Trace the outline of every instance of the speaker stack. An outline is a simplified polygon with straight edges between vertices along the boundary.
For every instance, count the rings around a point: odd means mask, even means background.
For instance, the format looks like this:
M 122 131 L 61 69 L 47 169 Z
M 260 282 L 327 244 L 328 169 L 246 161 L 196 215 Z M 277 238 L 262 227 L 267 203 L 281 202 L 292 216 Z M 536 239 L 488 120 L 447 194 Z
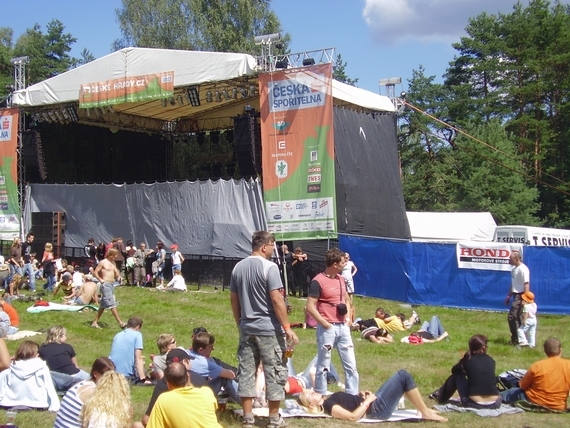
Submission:
M 43 253 L 43 246 L 48 242 L 52 243 L 54 247 L 61 247 L 65 245 L 65 213 L 57 211 L 58 212 L 32 212 L 32 224 L 31 233 L 33 233 L 35 238 L 34 242 L 38 247 L 34 248 L 40 258 Z
M 246 176 L 255 177 L 261 174 L 261 147 L 260 128 L 255 116 L 246 114 L 241 116 L 234 117 L 234 143 L 237 162 L 241 176 Z

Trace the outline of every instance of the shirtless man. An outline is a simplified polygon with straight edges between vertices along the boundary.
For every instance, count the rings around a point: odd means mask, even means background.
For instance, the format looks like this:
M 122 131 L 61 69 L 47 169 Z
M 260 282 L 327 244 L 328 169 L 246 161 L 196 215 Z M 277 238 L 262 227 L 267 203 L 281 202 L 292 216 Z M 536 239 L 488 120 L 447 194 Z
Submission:
M 94 328 L 101 328 L 98 323 L 105 309 L 110 309 L 113 315 L 121 328 L 125 328 L 127 323 L 122 322 L 118 313 L 115 300 L 114 291 L 115 286 L 114 283 L 120 280 L 120 273 L 115 264 L 114 261 L 118 254 L 117 248 L 110 248 L 107 253 L 105 259 L 99 262 L 93 274 L 101 283 L 100 289 L 101 295 L 100 305 L 96 317 L 91 326 Z
M 66 303 L 82 305 L 95 304 L 99 304 L 99 300 L 97 292 L 97 285 L 91 281 L 87 281 L 79 287 L 76 287 L 73 292 L 69 297 L 65 297 Z

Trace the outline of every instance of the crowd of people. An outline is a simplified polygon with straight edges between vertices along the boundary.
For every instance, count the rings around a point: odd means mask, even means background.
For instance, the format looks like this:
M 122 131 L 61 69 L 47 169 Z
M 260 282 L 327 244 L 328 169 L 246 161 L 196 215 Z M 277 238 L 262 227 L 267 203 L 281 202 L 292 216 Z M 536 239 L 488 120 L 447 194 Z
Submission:
M 180 347 L 172 334 L 162 333 L 156 340 L 158 352 L 149 368 L 144 365 L 142 319 L 135 316 L 124 323 L 117 312 L 114 291 L 124 272 L 137 269 L 137 257 L 147 258 L 148 254 L 142 244 L 138 249 L 129 241 L 124 250 L 111 246 L 102 254 L 90 239 L 85 254 L 93 257 L 82 273 L 79 268 L 54 266 L 53 296 L 61 291 L 70 303 L 99 303 L 99 309 L 92 326 L 96 328 L 105 309 L 110 309 L 121 329 L 110 343 L 109 357 L 96 358 L 88 374 L 78 366 L 74 347 L 67 342 L 67 330 L 61 326 L 51 326 L 42 345 L 26 339 L 11 358 L 4 343 L 0 338 L 0 408 L 39 409 L 57 412 L 55 427 L 149 427 L 220 426 L 215 413 L 227 398 L 242 405 L 242 427 L 252 428 L 256 425 L 254 407 L 268 407 L 269 428 L 287 426 L 279 410 L 286 395 L 295 395 L 301 408 L 308 413 L 325 413 L 335 418 L 358 422 L 361 418 L 388 419 L 404 397 L 415 407 L 422 419 L 443 422 L 447 420 L 424 402 L 412 375 L 406 370 L 398 370 L 374 392 L 361 390 L 352 330 L 359 330 L 362 338 L 376 344 L 394 344 L 393 332 L 411 332 L 401 340 L 410 344 L 435 343 L 450 339 L 438 316 L 423 322 L 414 310 L 409 317 L 401 313 L 390 315 L 379 307 L 371 319 L 355 319 L 353 277 L 358 268 L 349 264 L 349 255 L 334 247 L 326 252 L 324 270 L 312 276 L 306 287 L 293 281 L 293 291 L 306 296 L 305 312 L 316 324 L 316 357 L 300 375 L 292 369 L 291 353 L 299 341 L 289 321 L 283 282 L 288 270 L 275 261 L 276 241 L 269 232 L 257 232 L 252 236 L 252 254 L 235 265 L 230 280 L 230 306 L 238 331 L 238 367 L 234 367 L 212 356 L 216 339 L 202 327 L 194 329 L 190 348 Z M 457 393 L 462 406 L 478 409 L 498 409 L 505 403 L 524 402 L 547 409 L 564 410 L 570 387 L 570 361 L 561 358 L 560 340 L 550 338 L 543 343 L 547 358 L 532 365 L 521 380 L 519 387 L 500 392 L 497 388 L 495 360 L 488 354 L 488 338 L 477 333 L 469 339 L 469 350 L 451 370 L 451 374 L 430 397 L 443 405 Z M 514 253 L 510 260 L 513 267 L 511 290 L 504 303 L 512 305 L 508 317 L 511 339 L 519 346 L 536 347 L 537 306 L 530 288 L 528 271 L 519 254 Z M 150 386 L 155 389 L 141 422 L 133 421 L 129 386 Z M 19 328 L 17 315 L 7 300 L 0 300 L 0 336 L 11 334 Z M 186 286 L 180 273 L 183 257 L 174 244 L 172 249 L 178 263 L 172 265 L 175 286 L 160 284 L 156 288 L 184 290 Z M 165 265 L 164 243 L 158 242 L 155 253 L 153 269 L 159 281 Z M 293 276 L 295 265 L 306 263 L 307 257 L 299 247 L 290 258 Z M 344 374 L 344 384 L 332 364 L 333 349 L 338 353 Z M 327 390 L 332 378 L 342 390 L 332 394 Z M 54 264 L 47 245 L 43 258 Z M 139 270 L 132 278 L 141 278 L 147 272 Z M 15 270 L 13 276 L 29 274 L 23 269 L 21 274 Z M 120 253 L 129 256 L 117 261 Z

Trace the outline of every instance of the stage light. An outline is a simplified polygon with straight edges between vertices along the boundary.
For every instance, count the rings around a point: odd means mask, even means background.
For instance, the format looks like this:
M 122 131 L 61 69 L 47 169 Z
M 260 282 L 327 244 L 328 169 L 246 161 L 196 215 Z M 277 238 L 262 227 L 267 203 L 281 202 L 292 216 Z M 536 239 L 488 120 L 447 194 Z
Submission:
M 210 140 L 212 144 L 218 144 L 220 140 L 220 132 L 218 131 L 211 131 L 210 134 Z
M 62 122 L 63 120 L 63 119 L 59 111 L 56 110 L 53 112 L 58 121 Z
M 51 121 L 51 119 L 46 112 L 42 112 L 43 121 L 50 123 Z
M 237 88 L 233 88 L 232 91 L 232 97 L 233 99 L 237 99 L 237 92 L 238 94 Z
M 177 96 L 177 100 L 179 105 L 182 106 L 184 105 L 183 100 L 183 98 L 181 94 L 178 94 Z
M 167 100 L 168 99 L 165 98 L 161 99 L 161 104 L 163 108 L 166 108 L 167 106 Z
M 173 97 L 171 97 L 168 99 L 168 103 L 169 102 L 171 106 L 174 106 L 176 103 Z
M 204 144 L 205 140 L 205 134 L 204 132 L 200 132 L 198 133 L 197 134 L 197 141 L 200 146 L 202 146 Z
M 304 58 L 302 64 L 304 66 L 310 66 L 315 64 L 315 62 L 314 58 Z
M 246 89 L 244 88 L 239 88 L 239 90 L 241 94 L 242 98 L 244 98 L 248 97 L 248 93 Z
M 255 96 L 256 94 L 256 86 L 254 85 L 250 85 L 249 88 L 249 96 Z
M 61 108 L 61 114 L 62 114 L 64 119 L 67 121 L 70 119 L 68 112 L 63 108 Z
M 219 90 L 216 90 L 215 92 L 215 96 L 216 102 L 221 102 L 222 100 L 221 94 Z
M 223 97 L 227 100 L 230 100 L 230 96 L 227 90 L 226 89 L 222 90 L 222 92 Z
M 114 114 L 115 112 L 114 108 L 112 107 L 114 106 L 108 105 L 107 108 L 109 112 L 109 113 Z
M 276 61 L 275 66 L 276 69 L 286 69 L 288 66 L 288 58 L 286 57 L 282 57 L 280 60 Z
M 194 86 L 187 88 L 186 97 L 189 104 L 195 107 L 200 106 L 201 104 L 199 97 L 198 87 Z
M 79 119 L 76 111 L 74 107 L 69 105 L 67 109 L 70 117 L 73 122 L 77 122 Z
M 211 91 L 207 91 L 206 96 L 206 101 L 209 103 L 213 102 L 212 93 Z
M 256 36 L 254 38 L 254 43 L 257 45 L 264 45 L 279 41 L 281 37 L 280 38 L 280 33 L 272 33 L 272 34 Z

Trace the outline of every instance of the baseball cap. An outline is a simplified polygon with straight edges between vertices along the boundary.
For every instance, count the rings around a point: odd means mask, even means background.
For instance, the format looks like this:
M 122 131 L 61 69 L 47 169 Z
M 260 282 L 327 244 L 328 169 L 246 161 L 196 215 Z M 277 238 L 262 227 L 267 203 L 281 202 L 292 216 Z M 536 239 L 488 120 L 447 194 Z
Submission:
M 70 280 L 72 279 L 72 275 L 68 272 L 65 272 L 62 276 L 62 280 Z
M 201 333 L 207 333 L 207 330 L 203 327 L 198 327 L 193 329 L 193 335 L 195 336 Z
M 181 363 L 184 359 L 188 359 L 192 360 L 196 358 L 187 353 L 184 349 L 180 348 L 175 348 L 171 350 L 167 353 L 166 359 L 166 363 L 167 365 L 174 362 L 179 362 Z

